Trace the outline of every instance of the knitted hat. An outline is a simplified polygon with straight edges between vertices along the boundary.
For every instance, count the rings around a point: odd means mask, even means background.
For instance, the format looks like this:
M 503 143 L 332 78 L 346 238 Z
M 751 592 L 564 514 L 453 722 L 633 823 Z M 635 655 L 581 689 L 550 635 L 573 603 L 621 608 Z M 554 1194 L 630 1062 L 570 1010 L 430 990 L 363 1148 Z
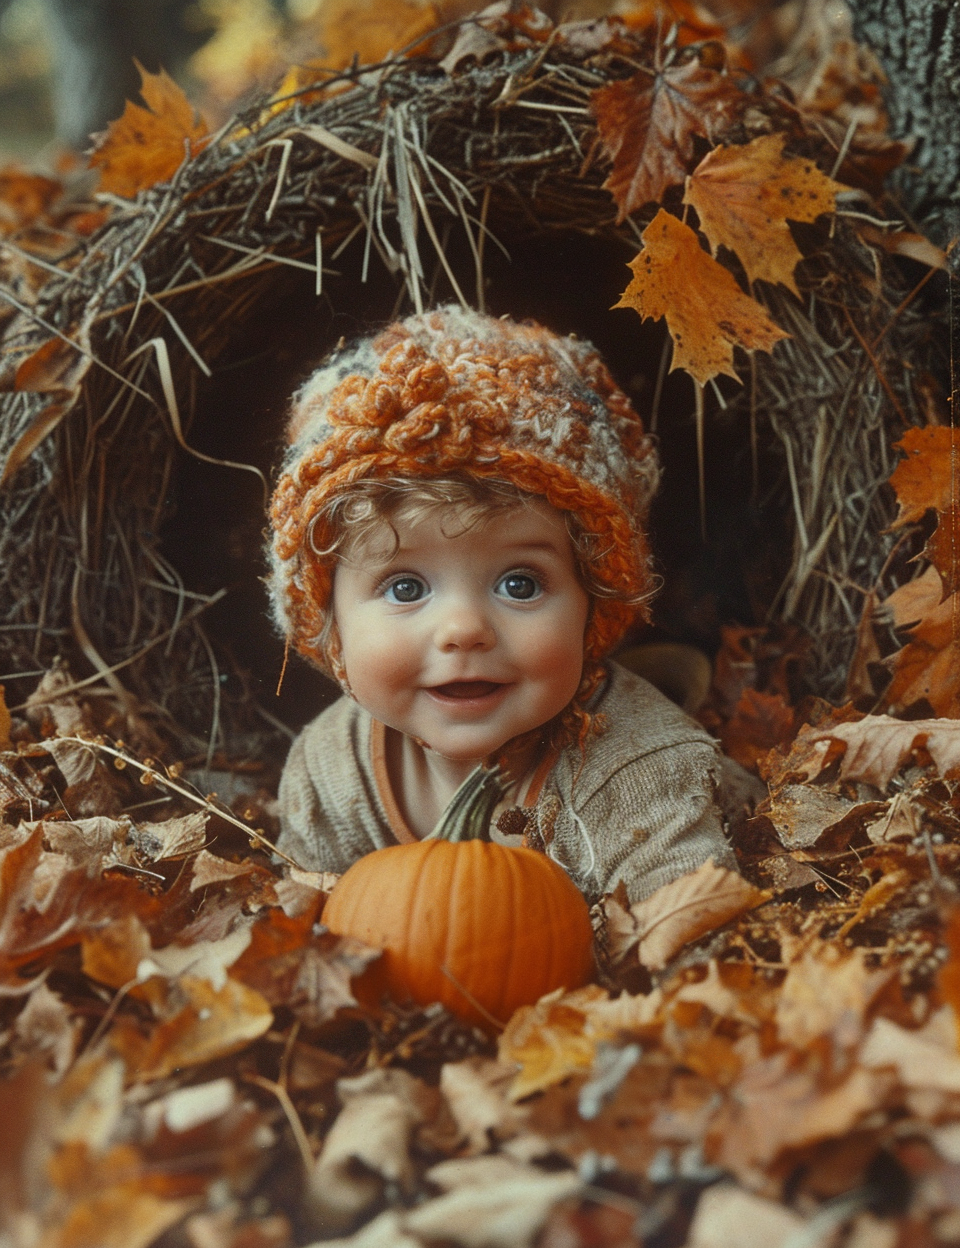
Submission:
M 559 336 L 534 323 L 520 324 L 448 306 L 398 322 L 332 357 L 317 369 L 294 397 L 288 429 L 290 445 L 272 502 L 273 541 L 270 586 L 277 622 L 293 646 L 329 673 L 334 665 L 320 641 L 329 608 L 336 556 L 317 555 L 330 544 L 316 516 L 332 499 L 363 479 L 468 476 L 507 482 L 576 516 L 584 532 L 595 536 L 591 578 L 617 597 L 594 597 L 585 636 L 585 669 L 608 653 L 645 609 L 635 603 L 653 590 L 644 525 L 659 475 L 655 452 L 640 419 L 589 343 Z

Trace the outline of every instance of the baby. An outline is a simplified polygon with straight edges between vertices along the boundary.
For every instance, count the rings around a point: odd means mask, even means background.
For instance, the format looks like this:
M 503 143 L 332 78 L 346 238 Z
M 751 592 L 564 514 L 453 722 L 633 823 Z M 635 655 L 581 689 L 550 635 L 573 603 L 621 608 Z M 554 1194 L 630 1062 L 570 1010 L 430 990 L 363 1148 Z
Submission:
M 277 621 L 292 645 L 336 679 L 346 695 L 308 724 L 291 749 L 280 785 L 281 849 L 307 869 L 341 872 L 372 849 L 427 837 L 466 778 L 480 765 L 501 764 L 507 787 L 499 810 L 520 807 L 491 836 L 516 844 L 515 827 L 531 829 L 591 900 L 623 883 L 632 902 L 710 859 L 733 866 L 714 799 L 720 768 L 715 742 L 672 702 L 607 657 L 645 610 L 654 587 L 643 524 L 659 477 L 655 453 L 638 417 L 590 345 L 541 328 L 447 307 L 406 319 L 332 357 L 295 395 L 289 431 L 291 445 L 272 504 L 273 538 L 271 589 Z

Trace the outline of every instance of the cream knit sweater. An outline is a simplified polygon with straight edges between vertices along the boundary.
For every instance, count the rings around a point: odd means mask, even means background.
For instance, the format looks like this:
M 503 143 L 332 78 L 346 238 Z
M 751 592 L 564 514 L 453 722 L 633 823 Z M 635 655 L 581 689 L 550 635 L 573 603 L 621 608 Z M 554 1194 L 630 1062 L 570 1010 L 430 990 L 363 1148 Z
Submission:
M 723 777 L 717 745 L 696 723 L 646 681 L 611 662 L 607 684 L 590 709 L 607 717 L 607 731 L 589 741 L 584 757 L 576 744 L 566 749 L 534 777 L 525 798 L 552 856 L 567 870 L 591 902 L 623 881 L 632 902 L 710 860 L 735 869 L 735 862 L 724 835 L 716 799 Z M 279 791 L 282 830 L 277 846 L 308 870 L 342 872 L 362 855 L 382 847 L 414 839 L 391 791 L 386 769 L 384 728 L 350 698 L 343 697 L 313 720 L 295 740 L 284 768 Z M 492 838 L 511 845 L 519 842 L 494 831 Z

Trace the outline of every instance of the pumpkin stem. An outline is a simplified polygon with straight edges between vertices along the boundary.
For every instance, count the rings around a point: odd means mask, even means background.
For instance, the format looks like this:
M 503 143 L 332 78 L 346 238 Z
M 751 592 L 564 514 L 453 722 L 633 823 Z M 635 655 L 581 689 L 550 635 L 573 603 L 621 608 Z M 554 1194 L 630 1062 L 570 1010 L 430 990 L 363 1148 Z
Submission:
M 494 809 L 502 799 L 508 787 L 508 780 L 502 767 L 498 765 L 491 769 L 480 765 L 468 776 L 457 790 L 435 827 L 426 839 L 443 839 L 454 842 L 476 839 L 489 840 L 490 823 Z

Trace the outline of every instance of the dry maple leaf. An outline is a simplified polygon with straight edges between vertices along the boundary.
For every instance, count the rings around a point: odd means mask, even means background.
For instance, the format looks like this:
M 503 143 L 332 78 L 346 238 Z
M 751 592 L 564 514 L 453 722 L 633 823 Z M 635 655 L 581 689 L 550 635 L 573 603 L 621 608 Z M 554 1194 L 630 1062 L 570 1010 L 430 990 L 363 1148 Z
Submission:
M 890 479 L 900 504 L 895 527 L 919 521 L 931 509 L 936 509 L 939 524 L 927 542 L 924 553 L 939 573 L 942 582 L 941 599 L 960 591 L 960 430 L 940 425 L 909 429 L 896 447 L 905 453 Z
M 680 948 L 749 909 L 754 908 L 770 898 L 770 894 L 754 887 L 736 872 L 717 866 L 711 859 L 696 870 L 666 884 L 645 900 L 635 903 L 625 912 L 612 896 L 605 898 L 610 958 L 617 963 L 637 944 L 640 963 L 652 970 L 662 970 Z
M 708 138 L 734 121 L 749 99 L 732 77 L 702 64 L 696 56 L 662 70 L 643 69 L 631 78 L 609 84 L 590 93 L 590 109 L 596 119 L 600 139 L 614 166 L 604 185 L 612 194 L 618 206 L 618 222 L 648 202 L 659 201 L 668 187 L 684 180 L 694 156 L 694 135 Z
M 684 368 L 701 385 L 721 373 L 738 378 L 733 368 L 733 348 L 770 351 L 779 340 L 790 336 L 773 322 L 764 308 L 741 290 L 732 274 L 701 247 L 694 231 L 662 208 L 641 236 L 645 247 L 629 265 L 635 275 L 615 307 L 633 307 L 643 319 L 665 317 L 675 345 L 670 369 Z
M 887 706 L 894 710 L 903 710 L 924 699 L 935 715 L 960 719 L 960 595 L 955 594 L 925 614 L 921 621 L 910 629 L 910 641 L 905 647 L 890 657 L 887 662 L 893 673 L 893 679 L 883 695 Z
M 515 1101 L 547 1088 L 577 1073 L 585 1073 L 591 1069 L 598 1041 L 614 1034 L 612 1029 L 600 1028 L 599 1033 L 589 1026 L 589 1005 L 596 1001 L 607 1001 L 608 993 L 595 984 L 569 993 L 559 990 L 543 998 L 533 1006 L 521 1007 L 510 1019 L 498 1042 L 498 1059 L 505 1064 L 517 1063 L 521 1068 L 510 1088 L 509 1099 Z
M 709 241 L 714 255 L 718 246 L 725 246 L 738 256 L 750 281 L 762 280 L 782 284 L 799 295 L 793 273 L 802 256 L 793 239 L 786 221 L 811 222 L 821 215 L 833 211 L 840 185 L 822 173 L 810 159 L 783 155 L 785 134 L 773 134 L 760 137 L 742 146 L 716 148 L 703 159 L 686 182 L 684 201 L 696 209 L 702 231 Z
M 960 431 L 939 425 L 909 428 L 895 447 L 905 455 L 891 474 L 890 483 L 897 496 L 899 510 L 894 527 L 919 522 L 930 508 L 942 513 L 957 505 L 960 498 Z
M 127 100 L 123 115 L 110 125 L 90 154 L 90 164 L 101 172 L 99 189 L 126 198 L 134 198 L 139 191 L 170 178 L 186 158 L 197 154 L 207 142 L 207 126 L 197 115 L 182 89 L 162 70 L 154 75 L 138 65 L 142 80 L 140 92 L 147 108 Z
M 821 1036 L 830 1035 L 839 1046 L 849 1048 L 862 1038 L 868 1006 L 895 972 L 892 966 L 875 970 L 867 966 L 867 953 L 863 949 L 846 950 L 841 944 L 815 940 L 791 959 L 778 998 L 775 1019 L 782 1041 L 799 1050 L 805 1049 Z
M 741 695 L 731 717 L 719 730 L 723 752 L 746 768 L 755 770 L 759 761 L 772 749 L 794 738 L 797 727 L 797 713 L 780 693 L 768 693 L 746 687 Z
M 374 64 L 384 61 L 388 56 L 401 53 L 406 47 L 439 25 L 443 19 L 439 5 L 419 3 L 415 0 L 325 0 L 319 11 L 317 37 L 324 50 L 324 63 L 334 68 L 347 67 L 356 56 L 360 64 Z M 423 55 L 425 45 L 421 44 L 412 50 Z
M 960 768 L 960 725 L 952 720 L 934 719 L 906 721 L 883 715 L 871 715 L 856 722 L 836 725 L 817 735 L 844 742 L 847 748 L 841 762 L 840 775 L 841 780 L 864 781 L 884 791 L 893 777 L 911 758 L 914 750 L 921 747 L 929 754 L 940 774 L 944 776 Z

